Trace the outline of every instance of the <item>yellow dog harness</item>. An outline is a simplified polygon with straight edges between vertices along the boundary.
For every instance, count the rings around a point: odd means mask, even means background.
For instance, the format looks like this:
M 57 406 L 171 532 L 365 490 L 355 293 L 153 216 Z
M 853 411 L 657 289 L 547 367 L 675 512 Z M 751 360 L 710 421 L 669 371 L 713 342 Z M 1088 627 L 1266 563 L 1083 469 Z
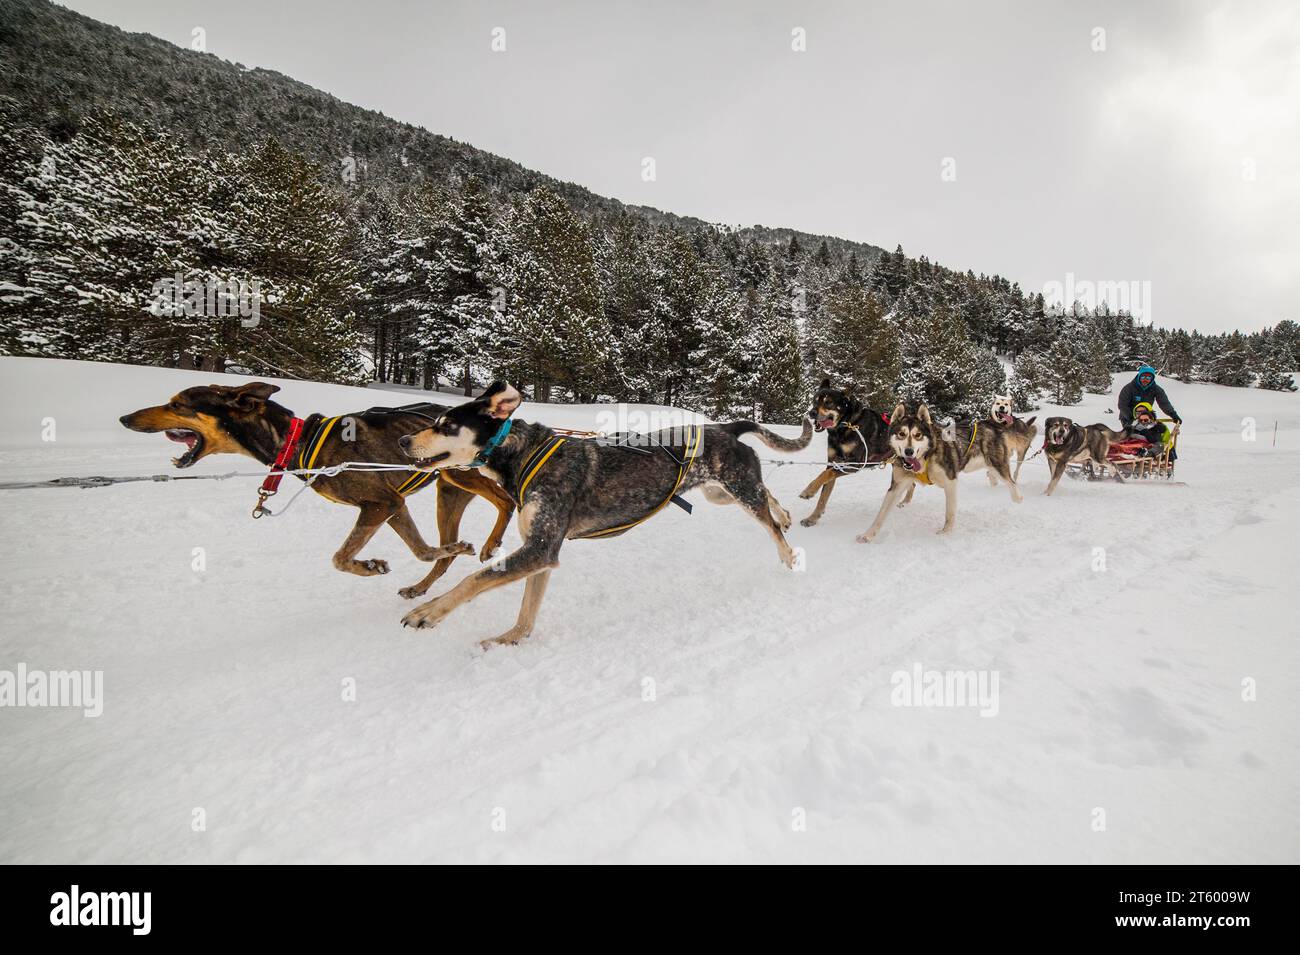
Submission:
M 300 447 L 297 457 L 297 468 L 309 470 L 314 468 L 318 457 L 331 432 L 339 421 L 346 416 L 336 416 L 323 420 L 310 440 Z M 437 471 L 416 471 L 398 487 L 397 492 L 400 496 L 406 496 L 420 489 L 436 478 Z
M 702 446 L 703 430 L 700 425 L 690 425 L 688 431 L 683 453 L 679 462 L 677 474 L 672 487 L 664 500 L 640 518 L 624 524 L 580 535 L 580 539 L 591 539 L 616 536 L 646 521 L 661 510 L 674 499 L 691 465 L 698 455 Z M 522 468 L 516 500 L 518 507 L 523 507 L 527 489 L 537 474 L 569 438 L 554 436 L 531 454 Z

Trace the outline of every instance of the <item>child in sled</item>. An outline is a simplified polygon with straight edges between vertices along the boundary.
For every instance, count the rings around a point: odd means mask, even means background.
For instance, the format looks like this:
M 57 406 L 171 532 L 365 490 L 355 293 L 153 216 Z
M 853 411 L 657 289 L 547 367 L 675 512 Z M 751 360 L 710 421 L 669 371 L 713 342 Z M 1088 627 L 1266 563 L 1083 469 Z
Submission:
M 1148 457 L 1160 455 L 1173 438 L 1169 428 L 1157 419 L 1153 405 L 1147 402 L 1138 402 L 1133 409 L 1133 420 L 1126 430 L 1130 436 L 1143 438 L 1148 442 L 1147 446 L 1140 448 L 1135 452 L 1140 456 Z M 1170 457 L 1171 462 L 1177 459 L 1176 450 L 1171 450 Z

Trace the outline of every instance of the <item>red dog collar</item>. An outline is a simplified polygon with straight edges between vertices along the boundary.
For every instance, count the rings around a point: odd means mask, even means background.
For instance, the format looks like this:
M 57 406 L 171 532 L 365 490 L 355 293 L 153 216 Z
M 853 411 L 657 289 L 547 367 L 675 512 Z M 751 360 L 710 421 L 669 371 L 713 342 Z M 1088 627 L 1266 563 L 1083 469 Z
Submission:
M 296 417 L 291 419 L 286 439 L 258 493 L 259 501 L 253 512 L 253 518 L 259 518 L 265 511 L 263 506 L 268 498 L 276 494 L 285 470 L 292 458 L 300 438 L 305 421 Z

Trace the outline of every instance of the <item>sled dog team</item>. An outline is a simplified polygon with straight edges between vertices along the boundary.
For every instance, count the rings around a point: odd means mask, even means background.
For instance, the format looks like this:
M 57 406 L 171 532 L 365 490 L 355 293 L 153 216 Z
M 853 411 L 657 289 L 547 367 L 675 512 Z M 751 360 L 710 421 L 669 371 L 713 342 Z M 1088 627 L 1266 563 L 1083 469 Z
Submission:
M 805 499 L 820 495 L 804 527 L 820 520 L 836 480 L 873 463 L 891 466 L 891 482 L 876 518 L 858 541 L 871 542 L 894 507 L 908 504 L 918 483 L 940 486 L 945 496 L 944 534 L 954 527 L 957 479 L 963 472 L 984 469 L 992 485 L 1004 481 L 1014 503 L 1023 500 L 1016 480 L 1037 431 L 1034 421 L 1014 418 L 1009 398 L 997 397 L 986 420 L 939 423 L 924 405 L 910 413 L 901 403 L 889 415 L 867 409 L 851 392 L 822 381 L 799 438 L 786 439 L 751 421 L 691 426 L 651 434 L 588 440 L 512 417 L 523 398 L 515 387 L 497 380 L 474 400 L 452 407 L 424 403 L 333 417 L 314 414 L 302 420 L 270 398 L 279 388 L 260 381 L 236 387 L 216 385 L 187 388 L 165 404 L 124 415 L 120 423 L 138 432 L 161 432 L 186 448 L 173 465 L 185 469 L 210 453 L 239 453 L 260 461 L 272 470 L 320 469 L 350 461 L 413 465 L 416 470 L 354 471 L 316 475 L 310 486 L 323 497 L 358 508 L 356 524 L 332 560 L 337 569 L 364 577 L 389 573 L 385 560 L 356 560 L 358 552 L 386 522 L 418 559 L 434 563 L 423 580 L 398 592 L 407 599 L 424 595 L 457 556 L 475 549 L 457 539 L 463 510 L 476 494 L 493 504 L 499 515 L 479 560 L 493 559 L 511 515 L 517 510 L 522 546 L 405 614 L 403 625 L 427 629 L 482 593 L 520 580 L 526 583 L 516 624 L 482 645 L 518 643 L 530 634 L 564 540 L 618 536 L 674 502 L 690 510 L 679 495 L 698 488 L 712 504 L 735 504 L 764 528 L 787 568 L 796 558 L 785 536 L 792 518 L 764 483 L 758 455 L 739 438 L 750 433 L 774 451 L 792 452 L 806 448 L 815 430 L 828 432 L 828 466 L 800 495 Z M 1104 462 L 1109 442 L 1124 436 L 1100 425 L 1081 428 L 1064 418 L 1048 418 L 1045 449 L 1052 466 L 1049 495 L 1072 460 Z M 436 486 L 439 546 L 427 545 L 409 513 L 405 498 L 429 486 Z

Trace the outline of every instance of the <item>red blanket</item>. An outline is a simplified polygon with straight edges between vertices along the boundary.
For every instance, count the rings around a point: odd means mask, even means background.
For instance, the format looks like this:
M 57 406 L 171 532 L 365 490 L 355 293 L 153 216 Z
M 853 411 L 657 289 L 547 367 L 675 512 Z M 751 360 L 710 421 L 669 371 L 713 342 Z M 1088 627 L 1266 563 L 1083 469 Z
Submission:
M 1151 444 L 1146 439 L 1139 437 L 1132 437 L 1123 441 L 1111 443 L 1108 453 L 1108 459 L 1113 460 L 1117 458 L 1134 455 L 1142 448 L 1146 447 Z

